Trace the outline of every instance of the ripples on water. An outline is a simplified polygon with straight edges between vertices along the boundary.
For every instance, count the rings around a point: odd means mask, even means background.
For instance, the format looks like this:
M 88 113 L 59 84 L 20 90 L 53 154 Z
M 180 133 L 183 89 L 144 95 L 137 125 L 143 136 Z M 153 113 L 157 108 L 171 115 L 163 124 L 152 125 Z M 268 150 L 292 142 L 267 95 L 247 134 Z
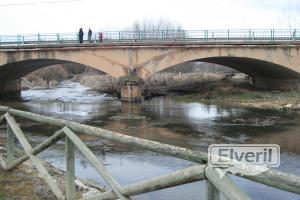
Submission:
M 280 170 L 294 173 L 300 175 L 300 149 L 299 145 L 300 137 L 299 114 L 273 111 L 237 108 L 196 103 L 187 103 L 179 102 L 171 97 L 156 98 L 139 104 L 122 104 L 116 99 L 88 91 L 88 88 L 76 83 L 67 81 L 60 84 L 57 88 L 46 90 L 28 90 L 22 92 L 22 100 L 15 102 L 0 102 L 12 107 L 52 116 L 76 121 L 112 130 L 137 137 L 148 139 L 196 150 L 207 151 L 208 144 L 219 143 L 275 143 L 280 145 L 282 150 Z M 130 184 L 192 165 L 193 163 L 114 143 L 90 136 L 79 135 L 99 158 L 103 160 L 107 168 L 122 185 Z M 204 182 L 198 182 L 139 196 L 138 199 L 159 199 L 163 200 L 180 199 L 204 199 L 205 189 Z M 232 177 L 250 197 L 257 199 L 300 199 L 299 196 L 277 190 L 236 177 Z M 29 135 L 33 144 L 39 143 L 56 130 L 56 128 L 26 121 L 22 126 L 23 130 Z M 59 142 L 48 150 L 39 155 L 57 167 L 65 169 L 64 147 L 63 142 Z M 76 168 L 76 174 L 81 177 L 93 180 L 104 185 L 104 181 L 77 151 Z

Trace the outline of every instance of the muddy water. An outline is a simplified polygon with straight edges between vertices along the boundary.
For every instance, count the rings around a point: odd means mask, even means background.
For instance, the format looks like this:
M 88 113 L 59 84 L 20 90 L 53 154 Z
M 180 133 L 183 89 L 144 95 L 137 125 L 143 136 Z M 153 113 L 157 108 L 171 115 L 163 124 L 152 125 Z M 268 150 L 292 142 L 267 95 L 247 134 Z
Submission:
M 13 102 L 2 100 L 0 104 L 37 113 L 77 121 L 134 136 L 197 150 L 206 151 L 209 144 L 220 143 L 275 143 L 281 146 L 281 163 L 280 170 L 300 175 L 300 114 L 295 112 L 291 113 L 275 111 L 237 108 L 217 105 L 206 105 L 199 103 L 189 103 L 179 102 L 171 97 L 158 98 L 146 101 L 142 104 L 121 104 L 118 100 L 102 95 L 97 95 L 89 92 L 87 88 L 73 82 L 64 82 L 56 88 L 49 90 L 30 90 L 22 92 L 22 99 Z M 105 140 L 89 136 L 79 135 L 99 158 L 103 160 L 106 166 L 116 180 L 122 185 L 130 184 L 192 165 L 193 163 L 127 146 L 118 144 Z M 163 200 L 180 199 L 199 199 L 204 198 L 205 185 L 202 181 L 177 187 L 138 196 L 134 199 L 159 199 Z M 300 199 L 300 196 L 274 189 L 239 178 L 232 177 L 246 193 L 254 199 Z M 44 140 L 56 130 L 56 128 L 27 121 L 18 121 L 22 122 L 22 128 L 29 137 L 33 146 Z M 76 152 L 76 175 L 106 185 L 100 177 L 81 154 Z M 62 140 L 47 151 L 42 153 L 40 157 L 50 162 L 55 166 L 64 169 L 65 165 L 64 145 Z

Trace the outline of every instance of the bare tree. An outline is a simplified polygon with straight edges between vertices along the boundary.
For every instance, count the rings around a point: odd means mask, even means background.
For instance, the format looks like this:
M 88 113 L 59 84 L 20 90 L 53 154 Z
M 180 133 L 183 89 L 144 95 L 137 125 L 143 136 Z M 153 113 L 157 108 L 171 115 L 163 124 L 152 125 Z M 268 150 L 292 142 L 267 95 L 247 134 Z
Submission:
M 298 11 L 300 8 L 300 1 L 296 0 L 288 0 L 287 2 L 286 0 L 285 7 L 283 9 L 283 20 L 285 21 L 284 24 L 287 25 L 290 30 L 292 30 L 299 26 L 299 16 L 300 16 Z
M 181 25 L 175 22 L 172 22 L 168 20 L 162 19 L 160 19 L 155 21 L 151 20 L 136 20 L 131 27 L 127 29 L 132 35 L 129 36 L 139 39 L 158 39 L 156 38 L 162 39 L 167 38 L 171 39 L 175 39 L 184 38 L 185 36 L 185 32 Z

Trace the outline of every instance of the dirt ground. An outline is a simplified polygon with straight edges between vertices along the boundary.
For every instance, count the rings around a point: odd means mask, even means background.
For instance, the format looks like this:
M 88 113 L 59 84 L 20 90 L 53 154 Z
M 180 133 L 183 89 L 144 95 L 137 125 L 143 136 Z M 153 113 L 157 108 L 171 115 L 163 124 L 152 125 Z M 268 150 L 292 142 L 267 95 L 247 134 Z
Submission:
M 28 160 L 21 164 L 11 171 L 4 171 L 0 164 L 0 200 L 53 200 L 57 199 L 52 192 L 43 179 L 39 177 L 39 175 L 36 169 L 30 160 Z M 84 197 L 93 194 L 97 194 L 104 191 L 105 189 L 93 183 L 83 183 L 83 181 L 77 178 L 76 182 L 76 192 L 77 198 Z M 62 192 L 65 193 L 65 172 L 54 167 L 45 161 L 43 164 L 58 185 Z M 0 136 L 0 153 L 5 156 L 4 142 L 4 138 Z

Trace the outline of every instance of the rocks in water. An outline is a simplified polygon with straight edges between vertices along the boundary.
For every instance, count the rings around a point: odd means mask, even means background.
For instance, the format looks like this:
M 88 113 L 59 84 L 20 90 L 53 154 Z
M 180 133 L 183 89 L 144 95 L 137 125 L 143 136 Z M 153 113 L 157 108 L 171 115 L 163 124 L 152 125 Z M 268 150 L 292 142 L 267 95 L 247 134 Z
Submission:
M 252 117 L 254 118 L 249 118 L 243 119 L 241 118 L 233 119 L 230 121 L 234 124 L 227 124 L 230 125 L 249 126 L 271 126 L 275 124 L 279 119 L 276 117 L 272 117 L 262 118 Z
M 109 118 L 112 120 L 143 120 L 148 118 L 146 116 L 142 116 L 130 114 L 119 114 L 121 115 L 116 115 Z
M 294 104 L 288 103 L 290 104 L 286 104 L 281 107 L 282 110 L 285 110 L 292 109 L 293 105 Z

